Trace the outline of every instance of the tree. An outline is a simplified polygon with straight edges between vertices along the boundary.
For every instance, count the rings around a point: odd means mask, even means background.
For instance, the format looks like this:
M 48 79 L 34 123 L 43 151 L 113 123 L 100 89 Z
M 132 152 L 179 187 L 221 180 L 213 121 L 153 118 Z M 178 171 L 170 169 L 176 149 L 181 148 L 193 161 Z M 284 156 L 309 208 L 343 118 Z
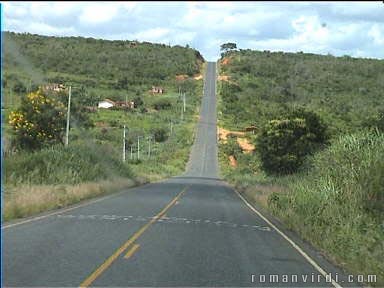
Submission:
M 298 109 L 281 119 L 275 119 L 268 122 L 259 133 L 257 140 L 258 151 L 263 168 L 267 173 L 274 174 L 288 174 L 296 172 L 304 162 L 306 156 L 314 152 L 327 142 L 328 136 L 326 132 L 326 127 L 315 113 Z
M 22 99 L 20 108 L 10 113 L 9 118 L 9 124 L 11 125 L 15 138 L 16 147 L 24 149 L 31 150 L 38 149 L 47 144 L 62 143 L 64 134 L 66 111 L 65 105 L 54 96 L 45 93 L 40 89 L 35 92 L 32 92 Z
M 230 43 L 225 43 L 220 46 L 222 52 L 223 51 L 225 53 L 231 50 L 235 50 L 237 47 L 236 43 L 232 43 L 228 42 Z

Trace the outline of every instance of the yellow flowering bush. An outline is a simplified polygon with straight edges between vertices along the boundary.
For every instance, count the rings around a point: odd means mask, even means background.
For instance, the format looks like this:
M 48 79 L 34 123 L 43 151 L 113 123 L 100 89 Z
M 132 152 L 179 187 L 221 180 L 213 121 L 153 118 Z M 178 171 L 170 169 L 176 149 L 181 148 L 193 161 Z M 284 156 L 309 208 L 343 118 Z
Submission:
M 23 98 L 20 107 L 16 110 L 11 112 L 9 116 L 9 121 L 14 133 L 16 145 L 19 148 L 31 150 L 40 148 L 46 144 L 52 144 L 62 142 L 65 125 L 66 110 L 64 104 L 59 100 L 60 95 L 48 94 L 43 91 L 41 89 L 30 93 Z

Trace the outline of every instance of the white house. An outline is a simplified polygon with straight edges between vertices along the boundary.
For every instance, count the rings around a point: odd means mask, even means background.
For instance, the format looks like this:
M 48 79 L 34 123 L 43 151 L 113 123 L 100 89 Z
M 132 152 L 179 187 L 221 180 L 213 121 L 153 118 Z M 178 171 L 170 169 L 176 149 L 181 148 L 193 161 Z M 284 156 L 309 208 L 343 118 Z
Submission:
M 107 99 L 100 101 L 98 104 L 98 108 L 103 108 L 107 109 L 115 106 L 116 104 L 115 102 L 109 99 Z

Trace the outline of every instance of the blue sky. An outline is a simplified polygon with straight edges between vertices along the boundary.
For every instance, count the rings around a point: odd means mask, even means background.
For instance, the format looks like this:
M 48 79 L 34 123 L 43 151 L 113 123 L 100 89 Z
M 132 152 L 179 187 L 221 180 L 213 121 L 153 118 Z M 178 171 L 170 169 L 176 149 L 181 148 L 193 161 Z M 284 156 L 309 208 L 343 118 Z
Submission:
M 99 38 L 112 40 L 117 39 L 146 41 L 176 45 L 188 45 L 200 51 L 207 60 L 216 60 L 219 56 L 221 43 L 235 42 L 240 49 L 249 49 L 294 52 L 299 51 L 323 54 L 330 53 L 337 56 L 348 55 L 355 57 L 363 57 L 384 59 L 384 5 L 382 1 L 370 2 L 133 2 L 3 2 L 3 29 L 9 31 L 59 36 L 79 36 Z

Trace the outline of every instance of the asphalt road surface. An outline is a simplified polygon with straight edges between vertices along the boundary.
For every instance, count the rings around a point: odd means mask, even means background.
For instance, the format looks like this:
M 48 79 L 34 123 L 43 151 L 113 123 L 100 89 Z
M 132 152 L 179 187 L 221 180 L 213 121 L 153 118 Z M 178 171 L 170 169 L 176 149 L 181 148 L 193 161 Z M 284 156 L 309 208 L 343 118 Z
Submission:
M 101 286 L 115 287 L 140 286 L 206 286 L 247 286 L 251 287 L 268 286 L 313 286 L 337 287 L 336 283 L 328 283 L 321 273 L 332 273 L 333 278 L 345 279 L 342 273 L 322 258 L 317 252 L 290 233 L 275 229 L 273 225 L 247 206 L 234 190 L 219 178 L 217 153 L 216 118 L 216 63 L 208 63 L 205 80 L 200 120 L 190 158 L 185 174 L 165 181 L 127 190 L 74 208 L 57 211 L 53 214 L 3 227 L 2 278 L 4 286 L 74 287 Z

